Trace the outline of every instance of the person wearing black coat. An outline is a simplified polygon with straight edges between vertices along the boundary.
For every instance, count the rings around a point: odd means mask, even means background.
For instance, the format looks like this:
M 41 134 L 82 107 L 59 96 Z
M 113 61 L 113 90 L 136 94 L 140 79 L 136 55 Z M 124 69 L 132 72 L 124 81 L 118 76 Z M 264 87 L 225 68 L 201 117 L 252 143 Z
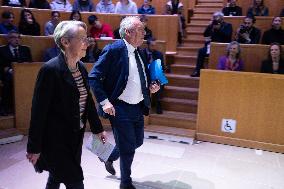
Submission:
M 8 44 L 0 47 L 0 74 L 2 78 L 3 83 L 2 100 L 0 105 L 0 111 L 2 115 L 7 115 L 11 113 L 13 113 L 13 75 L 12 62 L 20 63 L 25 62 L 30 62 L 32 61 L 32 57 L 31 53 L 30 48 L 26 46 L 20 45 L 20 35 L 17 31 L 13 30 L 11 30 L 8 34 L 7 36 Z
M 46 9 L 51 9 L 51 8 L 47 0 L 31 0 L 29 4 L 29 8 Z
M 19 32 L 24 35 L 40 36 L 40 26 L 36 21 L 36 20 L 33 15 L 31 11 L 27 9 L 23 9 L 21 12 L 20 20 L 18 28 L 19 28 Z
M 260 40 L 261 34 L 261 33 L 260 29 L 259 29 L 254 26 L 255 20 L 255 18 L 254 17 L 246 16 L 244 19 L 243 24 L 241 24 L 237 31 L 236 36 L 236 40 L 238 43 L 249 44 L 258 44 Z
M 230 43 L 231 41 L 233 28 L 232 30 L 232 24 L 228 23 L 224 21 L 224 15 L 223 13 L 218 11 L 213 14 L 213 16 L 212 20 L 208 26 L 206 28 L 203 34 L 205 38 L 205 42 L 204 47 L 200 48 L 198 51 L 196 66 L 194 71 L 191 75 L 191 77 L 199 77 L 200 75 L 200 70 L 204 68 L 204 64 L 205 58 L 209 56 L 210 52 L 210 42 Z
M 281 43 L 279 44 L 284 45 L 284 31 L 281 27 L 282 23 L 282 21 L 281 17 L 274 17 L 272 23 L 272 28 L 264 32 L 262 39 L 262 44 L 270 45 L 270 44 L 275 42 L 277 43 Z
M 223 16 L 242 16 L 242 8 L 236 5 L 236 0 L 228 0 L 228 5 L 222 9 L 223 14 L 225 15 Z
M 54 34 L 55 41 L 62 51 L 58 56 L 52 59 L 43 65 L 39 72 L 35 86 L 32 104 L 31 117 L 27 147 L 27 158 L 35 167 L 36 171 L 41 172 L 45 170 L 49 172 L 49 177 L 46 185 L 46 189 L 59 189 L 60 183 L 64 183 L 67 189 L 84 189 L 83 178 L 83 171 L 81 167 L 81 159 L 83 139 L 87 120 L 89 121 L 91 131 L 95 134 L 104 142 L 106 138 L 102 125 L 97 113 L 87 80 L 88 74 L 84 64 L 79 60 L 85 55 L 88 44 L 87 35 L 87 28 L 85 23 L 78 21 L 63 21 L 57 25 Z
M 284 60 L 281 55 L 282 55 L 282 48 L 280 44 L 278 43 L 272 43 L 270 46 L 268 54 L 268 58 L 262 62 L 261 71 L 263 73 L 281 74 L 284 74 Z

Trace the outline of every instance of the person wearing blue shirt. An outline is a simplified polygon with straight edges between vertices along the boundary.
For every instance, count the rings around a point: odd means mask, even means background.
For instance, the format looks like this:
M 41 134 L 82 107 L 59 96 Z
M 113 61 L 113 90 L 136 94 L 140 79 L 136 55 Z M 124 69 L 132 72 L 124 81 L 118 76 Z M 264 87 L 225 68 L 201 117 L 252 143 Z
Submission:
M 155 8 L 151 5 L 152 0 L 144 0 L 144 4 L 138 9 L 138 14 L 155 14 L 156 12 Z
M 3 20 L 1 24 L 0 22 L 0 34 L 7 34 L 11 31 L 13 30 L 16 31 L 18 30 L 16 26 L 13 24 L 14 20 L 14 14 L 12 12 L 8 11 L 4 11 L 2 14 L 2 20 Z

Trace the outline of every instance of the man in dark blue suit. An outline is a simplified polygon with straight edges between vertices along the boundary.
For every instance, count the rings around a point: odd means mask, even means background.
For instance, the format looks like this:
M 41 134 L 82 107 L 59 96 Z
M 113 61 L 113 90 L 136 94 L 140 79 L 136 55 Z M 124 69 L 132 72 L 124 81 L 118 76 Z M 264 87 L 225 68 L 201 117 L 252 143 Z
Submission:
M 141 22 L 138 17 L 130 16 L 132 17 L 127 17 L 121 21 L 119 33 L 120 33 L 122 39 L 115 42 L 105 47 L 99 59 L 94 66 L 89 75 L 90 84 L 95 94 L 97 100 L 102 107 L 102 113 L 108 116 L 112 127 L 116 144 L 116 149 L 118 149 L 117 157 L 120 156 L 120 164 L 121 178 L 120 189 L 135 189 L 135 187 L 132 183 L 131 174 L 131 167 L 136 148 L 137 148 L 143 144 L 144 132 L 144 119 L 143 115 L 148 115 L 150 106 L 150 92 L 153 93 L 157 92 L 161 88 L 157 83 L 150 83 L 148 75 L 147 63 L 143 56 L 140 55 L 138 47 L 142 45 L 145 33 L 144 26 Z M 114 153 L 113 153 L 108 161 L 115 160 Z
M 0 114 L 5 115 L 12 113 L 13 113 L 13 74 L 12 63 L 14 62 L 19 63 L 28 62 L 32 62 L 32 57 L 30 48 L 26 46 L 20 45 L 20 35 L 18 31 L 12 30 L 8 32 L 7 39 L 8 44 L 0 47 L 0 75 L 2 75 L 3 83 L 4 87 L 3 85 L 2 101 L 0 105 Z

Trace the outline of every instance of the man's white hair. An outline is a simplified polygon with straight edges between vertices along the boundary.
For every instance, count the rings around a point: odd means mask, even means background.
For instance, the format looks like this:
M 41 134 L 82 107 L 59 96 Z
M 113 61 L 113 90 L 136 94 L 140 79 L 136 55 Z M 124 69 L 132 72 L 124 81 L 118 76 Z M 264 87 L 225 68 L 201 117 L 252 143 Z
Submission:
M 224 16 L 224 14 L 222 12 L 218 11 L 214 13 L 213 16 L 214 17 L 219 17 L 223 18 Z
M 139 17 L 137 16 L 128 16 L 126 17 L 121 21 L 120 26 L 119 33 L 121 38 L 124 39 L 126 34 L 126 30 L 130 30 L 134 28 L 135 26 L 135 22 L 140 21 Z
M 64 51 L 63 44 L 62 46 L 61 39 L 64 38 L 69 38 L 73 37 L 76 33 L 79 27 L 81 27 L 85 29 L 87 32 L 87 27 L 85 23 L 80 21 L 77 21 L 71 20 L 69 21 L 63 21 L 59 23 L 56 27 L 54 31 L 53 37 L 54 37 L 55 42 L 60 49 Z

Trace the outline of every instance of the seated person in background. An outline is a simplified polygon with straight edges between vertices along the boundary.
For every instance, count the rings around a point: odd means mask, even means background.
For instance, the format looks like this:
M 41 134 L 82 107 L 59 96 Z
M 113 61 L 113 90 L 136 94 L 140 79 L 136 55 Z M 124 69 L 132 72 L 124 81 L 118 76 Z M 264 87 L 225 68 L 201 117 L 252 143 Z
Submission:
M 6 6 L 19 7 L 26 7 L 26 1 L 24 0 L 3 0 L 2 2 L 2 6 Z
M 161 61 L 161 64 L 164 72 L 165 72 L 165 68 L 164 59 L 162 52 L 156 50 L 156 39 L 152 38 L 149 38 L 147 41 L 147 48 L 143 49 L 143 51 L 142 51 L 144 58 L 145 56 L 148 64 L 149 64 L 154 61 L 158 59 L 162 60 Z M 161 103 L 162 94 L 164 87 L 162 84 L 159 91 L 153 94 L 152 95 L 153 100 L 156 104 L 156 112 L 157 114 L 161 114 L 163 113 Z
M 115 9 L 115 13 L 122 14 L 136 14 L 138 13 L 137 6 L 135 2 L 131 0 L 119 0 L 116 4 Z
M 51 9 L 51 8 L 48 1 L 46 0 L 31 0 L 29 4 L 29 8 L 45 9 Z
M 83 61 L 85 63 L 95 63 L 98 59 L 102 51 L 103 50 L 99 49 L 97 43 L 94 38 L 89 37 L 88 39 L 89 43 L 89 45 L 87 49 L 85 57 L 84 57 L 80 60 Z
M 142 6 L 138 9 L 138 14 L 155 14 L 155 9 L 151 4 L 152 0 L 144 0 L 144 2 Z
M 121 39 L 119 32 L 120 27 L 118 27 L 118 28 L 114 30 L 113 35 L 114 33 L 114 39 Z M 122 16 L 120 22 L 126 17 L 127 16 Z
M 16 26 L 14 24 L 14 14 L 12 12 L 8 11 L 4 11 L 3 13 L 2 11 L 2 23 L 0 23 L 0 34 L 8 34 L 9 32 L 9 31 L 13 30 L 17 31 L 18 30 Z
M 60 52 L 60 48 L 55 44 L 53 47 L 49 48 L 46 49 L 43 56 L 43 61 L 46 62 L 55 57 L 59 55 L 61 51 Z
M 90 37 L 92 37 L 96 39 L 103 37 L 109 37 L 114 38 L 112 30 L 110 25 L 103 23 L 101 23 L 98 19 L 96 15 L 92 15 L 88 17 L 88 23 L 92 26 L 90 30 Z
M 272 43 L 270 46 L 268 54 L 268 58 L 262 62 L 261 71 L 263 73 L 281 74 L 284 74 L 284 60 L 282 56 L 282 48 L 280 44 L 278 43 Z
M 166 14 L 171 15 L 178 15 L 179 19 L 178 32 L 178 44 L 180 45 L 182 42 L 182 38 L 185 37 L 185 29 L 186 27 L 185 22 L 185 18 L 183 14 L 183 4 L 178 0 L 171 0 L 167 2 L 166 7 Z
M 72 7 L 71 3 L 67 0 L 53 0 L 50 4 L 52 10 L 61 11 L 72 11 Z
M 81 13 L 78 11 L 72 11 L 70 15 L 69 20 L 82 21 Z
M 247 12 L 247 15 L 252 16 L 267 16 L 269 15 L 269 11 L 267 7 L 264 4 L 263 0 L 253 0 L 253 6 L 250 7 Z
M 19 28 L 19 32 L 24 35 L 40 36 L 40 26 L 35 19 L 34 15 L 32 13 L 29 9 L 23 9 L 21 12 L 20 16 L 20 20 L 18 28 Z
M 8 114 L 13 112 L 13 84 L 12 86 L 13 77 L 12 62 L 22 63 L 23 62 L 32 62 L 32 58 L 30 49 L 29 47 L 20 45 L 20 34 L 16 31 L 12 30 L 7 34 L 7 38 L 8 44 L 0 47 L 0 58 L 1 62 L 0 62 L 2 70 L 1 71 L 1 75 L 3 75 L 3 84 L 2 99 L 2 103 L 1 107 L 3 108 L 4 112 Z
M 100 0 L 100 1 L 96 6 L 96 12 L 101 13 L 114 13 L 115 11 L 115 7 L 113 3 L 112 4 L 112 0 Z
M 228 0 L 227 6 L 222 9 L 222 11 L 225 17 L 226 16 L 242 16 L 242 8 L 236 5 L 236 1 L 238 0 Z
M 88 12 L 94 12 L 95 10 L 95 6 L 91 0 L 75 0 L 74 4 L 73 5 L 73 11 Z
M 51 20 L 46 23 L 45 26 L 45 34 L 46 36 L 53 35 L 55 28 L 59 22 L 60 20 L 60 15 L 59 11 L 52 11 L 51 14 Z
M 280 17 L 284 17 L 284 8 L 283 8 L 280 14 Z
M 214 12 L 212 20 L 205 30 L 203 36 L 204 34 L 205 40 L 205 44 L 203 48 L 199 49 L 195 71 L 190 75 L 193 77 L 199 77 L 200 75 L 200 69 L 204 68 L 204 62 L 205 58 L 209 56 L 210 52 L 210 41 L 214 42 L 227 43 L 231 42 L 232 32 L 232 25 L 229 23 L 224 22 L 223 16 L 224 18 L 224 16 L 222 12 Z
M 147 40 L 153 37 L 152 35 L 152 31 L 147 27 L 147 23 L 148 19 L 146 16 L 147 15 L 142 15 L 140 16 L 140 20 L 144 25 L 145 35 L 144 36 L 144 40 Z
M 270 45 L 271 43 L 276 42 L 282 45 L 284 45 L 284 31 L 281 27 L 282 21 L 281 17 L 274 17 L 272 21 L 272 28 L 264 32 L 262 40 L 262 44 Z
M 229 43 L 227 47 L 227 52 L 226 56 L 223 56 L 219 58 L 219 62 L 217 68 L 217 69 L 221 70 L 236 71 L 242 71 L 244 63 L 243 62 L 240 58 L 240 54 L 241 50 L 240 49 L 240 45 L 238 42 L 234 41 L 230 43 Z
M 254 17 L 246 16 L 244 19 L 243 23 L 238 29 L 236 35 L 236 41 L 240 43 L 249 44 L 258 44 L 260 39 L 261 33 L 261 32 L 258 28 L 254 27 L 255 19 Z

